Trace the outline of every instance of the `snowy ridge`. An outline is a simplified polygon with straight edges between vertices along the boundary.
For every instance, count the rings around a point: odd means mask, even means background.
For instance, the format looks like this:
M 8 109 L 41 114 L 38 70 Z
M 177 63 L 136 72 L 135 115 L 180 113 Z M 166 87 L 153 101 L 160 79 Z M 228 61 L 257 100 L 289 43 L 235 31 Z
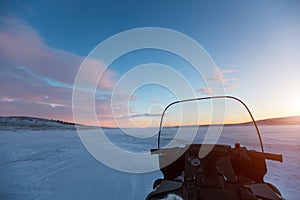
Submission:
M 60 129 L 75 129 L 75 124 L 71 123 L 58 120 L 52 120 L 40 118 L 23 116 L 0 116 L 0 130 L 11 130 L 26 129 L 39 130 Z M 90 128 L 92 127 L 76 124 L 78 126 L 81 128 Z

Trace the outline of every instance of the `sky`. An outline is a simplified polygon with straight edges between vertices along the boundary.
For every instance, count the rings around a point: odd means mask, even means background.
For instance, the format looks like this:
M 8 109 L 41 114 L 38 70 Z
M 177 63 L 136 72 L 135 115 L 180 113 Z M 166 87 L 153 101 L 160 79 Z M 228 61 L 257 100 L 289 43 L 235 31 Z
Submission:
M 207 87 L 206 80 L 223 83 L 225 94 L 235 96 L 245 101 L 256 119 L 300 115 L 300 19 L 300 1 L 157 1 L 70 1 L 44 1 L 30 0 L 26 1 L 2 0 L 0 6 L 0 116 L 32 116 L 73 122 L 72 103 L 72 95 L 75 78 L 84 60 L 88 60 L 92 66 L 106 70 L 97 86 L 95 97 L 95 110 L 101 126 L 136 126 L 140 127 L 157 126 L 160 114 L 165 106 L 179 98 L 171 89 L 157 84 L 145 84 L 133 91 L 115 92 L 120 80 L 136 67 L 144 64 L 155 63 L 168 66 L 187 80 L 196 96 L 201 97 L 214 94 L 212 88 Z M 156 49 L 141 49 L 121 56 L 109 65 L 102 59 L 90 59 L 88 55 L 102 42 L 119 33 L 132 29 L 144 27 L 159 27 L 181 32 L 199 43 L 214 61 L 215 65 L 211 72 L 214 76 L 204 77 L 197 73 L 191 64 L 177 55 Z M 155 66 L 150 64 L 147 69 L 151 69 L 149 74 L 142 72 L 132 77 L 128 82 L 136 82 L 145 75 L 154 79 L 159 79 L 159 73 L 151 73 Z M 179 84 L 178 79 L 170 75 L 168 81 Z M 96 125 L 88 120 L 81 119 L 80 123 Z M 113 93 L 115 98 L 112 104 Z

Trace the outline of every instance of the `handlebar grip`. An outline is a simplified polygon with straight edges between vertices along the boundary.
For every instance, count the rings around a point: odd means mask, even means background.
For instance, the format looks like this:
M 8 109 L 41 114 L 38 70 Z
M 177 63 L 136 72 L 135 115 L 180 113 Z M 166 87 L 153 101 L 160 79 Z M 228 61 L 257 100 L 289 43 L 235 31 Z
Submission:
M 281 162 L 283 161 L 283 157 L 282 154 L 276 154 L 268 153 L 253 151 L 248 151 L 248 155 L 256 157 L 260 157 L 265 159 L 277 161 Z

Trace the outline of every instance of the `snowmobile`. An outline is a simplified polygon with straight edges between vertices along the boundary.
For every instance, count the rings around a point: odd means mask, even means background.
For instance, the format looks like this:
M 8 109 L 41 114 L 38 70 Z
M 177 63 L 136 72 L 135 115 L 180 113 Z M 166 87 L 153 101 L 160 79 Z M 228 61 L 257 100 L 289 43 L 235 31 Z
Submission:
M 240 200 L 280 200 L 284 199 L 281 194 L 278 188 L 270 183 L 264 181 L 264 177 L 267 172 L 266 160 L 270 160 L 282 162 L 282 154 L 265 153 L 260 133 L 255 120 L 246 104 L 236 97 L 228 96 L 212 96 L 203 98 L 189 99 L 174 102 L 168 105 L 163 112 L 161 118 L 157 144 L 157 148 L 151 150 L 151 155 L 158 155 L 160 170 L 164 177 L 156 180 L 153 185 L 153 189 L 146 198 L 146 200 L 171 199 L 198 200 L 213 200 L 217 199 Z M 257 132 L 260 144 L 261 151 L 250 150 L 238 143 L 228 145 L 222 144 L 197 144 L 193 143 L 188 145 L 169 148 L 161 148 L 160 144 L 163 119 L 167 109 L 171 106 L 175 104 L 192 101 L 198 101 L 210 99 L 221 99 L 219 98 L 232 99 L 238 101 L 246 108 L 251 118 Z M 210 148 L 211 150 L 203 157 L 199 157 L 199 152 L 201 148 Z M 171 158 L 175 158 L 170 162 Z

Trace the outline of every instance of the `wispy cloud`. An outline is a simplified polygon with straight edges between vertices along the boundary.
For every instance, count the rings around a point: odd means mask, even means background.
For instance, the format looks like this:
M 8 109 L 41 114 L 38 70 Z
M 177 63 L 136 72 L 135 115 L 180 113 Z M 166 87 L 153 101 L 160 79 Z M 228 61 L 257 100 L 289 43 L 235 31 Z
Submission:
M 238 85 L 233 83 L 233 84 L 228 85 L 224 85 L 224 88 L 229 89 L 237 88 L 238 86 Z
M 228 79 L 225 75 L 227 74 L 231 74 L 231 73 L 235 72 L 235 69 L 223 69 L 216 67 L 212 69 L 213 73 L 216 76 L 210 77 L 206 77 L 207 80 L 215 81 L 217 82 L 221 82 L 225 84 L 226 83 L 229 81 L 234 80 L 236 80 L 236 78 L 232 78 Z
M 231 83 L 239 80 L 235 77 L 228 78 L 226 75 L 236 72 L 236 70 L 234 69 L 223 69 L 216 67 L 212 69 L 214 76 L 204 78 L 208 81 L 214 82 L 221 83 L 223 84 L 225 89 L 231 89 L 239 87 L 237 83 Z M 214 94 L 214 91 L 212 89 L 208 88 L 200 88 L 195 90 L 196 92 L 200 92 L 201 94 L 212 95 Z
M 196 92 L 200 92 L 201 94 L 212 95 L 213 95 L 213 91 L 211 89 L 205 88 L 200 88 L 196 90 Z
M 222 69 L 217 67 L 216 66 L 213 70 L 214 73 L 218 75 L 223 76 L 224 74 L 236 72 L 235 71 L 234 69 Z

